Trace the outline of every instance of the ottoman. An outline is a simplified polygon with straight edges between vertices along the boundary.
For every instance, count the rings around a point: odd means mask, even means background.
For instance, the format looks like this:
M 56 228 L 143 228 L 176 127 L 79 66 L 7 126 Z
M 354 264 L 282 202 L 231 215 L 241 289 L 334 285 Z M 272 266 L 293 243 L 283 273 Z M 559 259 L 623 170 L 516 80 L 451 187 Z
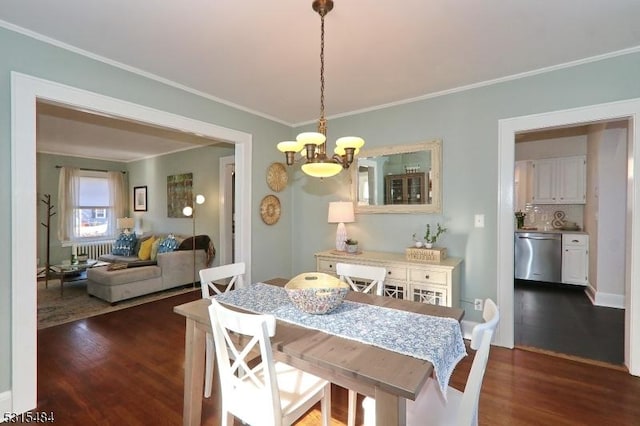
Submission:
M 110 270 L 106 267 L 91 268 L 87 270 L 87 290 L 89 295 L 94 296 L 114 304 L 119 301 L 163 290 L 162 285 L 161 268 L 157 266 L 149 266 Z

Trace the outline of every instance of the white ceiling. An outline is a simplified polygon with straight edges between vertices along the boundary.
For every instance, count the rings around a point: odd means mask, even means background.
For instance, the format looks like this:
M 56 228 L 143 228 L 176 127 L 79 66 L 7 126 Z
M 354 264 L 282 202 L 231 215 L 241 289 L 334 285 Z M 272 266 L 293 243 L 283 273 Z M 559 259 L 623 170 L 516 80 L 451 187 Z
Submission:
M 335 0 L 335 8 L 326 18 L 326 112 L 329 117 L 424 97 L 445 91 L 640 47 L 640 0 L 500 0 L 478 1 L 424 0 L 377 1 L 367 0 Z M 157 77 L 213 98 L 291 125 L 315 121 L 319 112 L 319 16 L 311 9 L 311 0 L 244 1 L 224 0 L 119 0 L 85 1 L 1 0 L 0 25 L 32 34 Z

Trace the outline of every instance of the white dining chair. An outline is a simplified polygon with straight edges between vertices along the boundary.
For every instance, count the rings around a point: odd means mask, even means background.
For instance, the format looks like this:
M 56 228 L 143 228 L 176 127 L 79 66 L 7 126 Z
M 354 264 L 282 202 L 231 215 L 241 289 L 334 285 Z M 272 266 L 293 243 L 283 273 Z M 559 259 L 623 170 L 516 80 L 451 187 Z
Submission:
M 336 263 L 336 272 L 341 280 L 349 284 L 354 291 L 368 293 L 375 289 L 375 294 L 380 296 L 384 294 L 384 281 L 386 277 L 386 268 L 374 266 L 343 263 Z M 348 413 L 347 426 L 355 426 L 356 408 L 357 393 L 352 390 L 348 390 Z M 361 279 L 371 281 L 364 285 L 359 285 L 353 280 L 357 281 Z
M 274 362 L 270 338 L 274 336 L 276 328 L 276 321 L 274 315 L 262 315 L 243 313 L 226 308 L 213 299 L 208 309 L 212 327 L 221 388 L 221 425 L 231 426 L 235 417 L 249 425 L 291 425 L 319 401 L 321 405 L 322 426 L 329 426 L 331 415 L 331 383 L 325 380 L 281 362 Z M 261 362 L 251 369 L 247 363 L 247 358 L 256 345 L 259 349 Z M 238 344 L 238 335 L 247 337 L 242 346 Z M 243 370 L 243 374 L 238 375 L 239 368 Z M 229 332 L 233 333 L 233 340 Z
M 237 263 L 202 269 L 199 272 L 202 296 L 204 298 L 211 298 L 216 294 L 222 294 L 221 290 L 215 284 L 224 285 L 219 281 L 230 279 L 223 292 L 229 292 L 235 285 L 242 284 L 242 279 L 245 273 L 246 267 L 244 262 Z M 207 398 L 211 397 L 214 371 L 214 358 L 213 337 L 211 333 L 206 333 L 206 340 L 205 383 L 204 396 Z
M 476 325 L 472 330 L 471 346 L 476 352 L 468 378 L 463 393 L 449 385 L 447 392 L 447 400 L 444 399 L 435 379 L 429 379 L 417 397 L 415 401 L 406 400 L 406 426 L 448 425 L 463 426 L 478 425 L 477 418 L 480 392 L 489 354 L 491 341 L 499 320 L 499 312 L 495 303 L 490 299 L 486 299 L 483 312 L 484 323 Z M 375 399 L 367 397 L 363 400 L 364 426 L 375 426 Z
M 375 288 L 375 294 L 379 295 L 383 295 L 384 287 L 384 281 L 386 277 L 386 268 L 374 266 L 343 263 L 336 263 L 336 272 L 340 279 L 349 284 L 354 291 L 368 293 Z M 362 279 L 371 281 L 365 285 L 358 285 L 354 280 L 358 281 L 358 279 Z

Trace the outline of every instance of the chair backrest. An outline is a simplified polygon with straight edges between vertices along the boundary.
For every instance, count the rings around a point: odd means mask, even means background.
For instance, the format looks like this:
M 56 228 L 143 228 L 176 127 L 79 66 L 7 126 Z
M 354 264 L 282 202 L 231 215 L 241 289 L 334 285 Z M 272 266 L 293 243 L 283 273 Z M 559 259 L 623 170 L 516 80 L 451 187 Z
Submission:
M 360 291 L 366 293 L 370 292 L 374 287 L 376 295 L 383 295 L 384 287 L 384 281 L 386 277 L 386 268 L 373 266 L 342 263 L 336 263 L 336 272 L 342 280 L 349 284 L 354 291 Z M 363 288 L 358 287 L 353 281 L 352 278 L 357 278 L 371 280 L 371 282 Z
M 235 286 L 242 285 L 242 279 L 246 269 L 245 263 L 240 262 L 237 263 L 202 269 L 199 272 L 202 294 L 202 298 L 211 298 L 214 294 L 221 294 L 222 292 L 215 286 L 214 281 L 229 278 L 231 278 L 225 289 L 225 293 L 229 291 Z
M 499 321 L 499 310 L 495 303 L 490 299 L 486 299 L 484 303 L 483 318 L 486 322 L 474 326 L 472 333 L 471 348 L 476 350 L 476 352 L 470 372 L 465 387 L 458 413 L 457 425 L 473 425 L 477 424 L 477 416 L 480 392 L 489 354 L 491 341 L 495 330 Z
M 275 334 L 276 322 L 274 315 L 260 315 L 237 312 L 223 306 L 213 298 L 209 310 L 221 388 L 222 404 L 236 417 L 249 424 L 266 424 L 267 419 L 281 419 L 282 413 L 270 338 Z M 260 348 L 261 363 L 250 369 L 246 361 L 253 359 L 251 353 L 256 345 Z M 239 334 L 249 338 L 238 338 Z

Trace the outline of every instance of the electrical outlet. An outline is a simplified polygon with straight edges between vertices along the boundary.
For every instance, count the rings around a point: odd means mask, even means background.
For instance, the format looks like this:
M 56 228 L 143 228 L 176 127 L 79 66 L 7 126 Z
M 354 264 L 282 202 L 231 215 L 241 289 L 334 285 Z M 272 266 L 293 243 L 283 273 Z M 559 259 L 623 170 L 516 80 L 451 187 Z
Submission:
M 481 299 L 475 299 L 474 304 L 474 306 L 475 310 L 480 311 L 484 310 L 483 309 L 483 300 Z

